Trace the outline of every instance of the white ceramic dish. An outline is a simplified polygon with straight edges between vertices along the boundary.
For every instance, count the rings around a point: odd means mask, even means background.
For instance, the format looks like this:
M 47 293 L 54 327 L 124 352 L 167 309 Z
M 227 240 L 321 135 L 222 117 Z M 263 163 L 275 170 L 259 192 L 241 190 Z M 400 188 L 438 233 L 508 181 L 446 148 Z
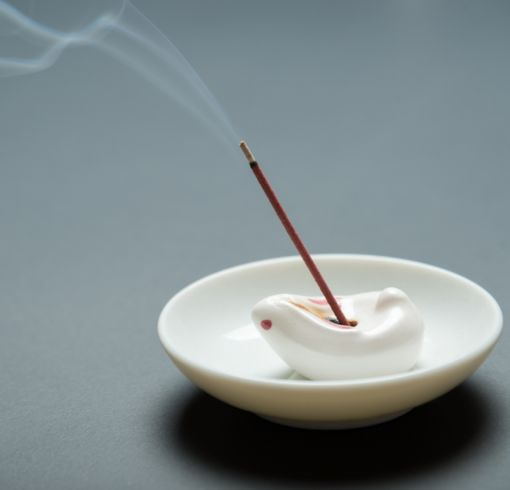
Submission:
M 489 293 L 468 279 L 437 267 L 396 258 L 356 255 L 316 255 L 315 259 L 335 294 L 350 294 L 395 286 L 405 291 L 421 312 L 425 321 L 425 342 L 418 364 L 410 371 L 394 375 L 342 381 L 311 381 L 298 377 L 274 353 L 251 324 L 250 313 L 253 305 L 263 297 L 284 292 L 307 295 L 317 295 L 316 287 L 299 257 L 278 258 L 243 265 L 224 270 L 197 281 L 176 294 L 164 308 L 158 321 L 158 333 L 164 348 L 181 371 L 198 386 L 218 399 L 276 422 L 305 428 L 348 428 L 369 425 L 392 419 L 447 392 L 471 375 L 487 357 L 499 337 L 502 327 L 502 313 L 497 303 Z

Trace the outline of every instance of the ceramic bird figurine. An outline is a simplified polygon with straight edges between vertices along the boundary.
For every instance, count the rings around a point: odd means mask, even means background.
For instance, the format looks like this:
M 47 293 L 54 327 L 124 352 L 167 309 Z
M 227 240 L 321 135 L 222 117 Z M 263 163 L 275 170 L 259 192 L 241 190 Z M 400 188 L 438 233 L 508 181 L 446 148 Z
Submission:
M 424 336 L 424 323 L 418 311 L 407 295 L 401 290 L 391 287 L 380 291 L 370 292 L 336 298 L 351 325 L 338 325 L 328 304 L 324 299 L 287 294 L 273 295 L 258 302 L 252 310 L 252 319 L 262 336 L 281 359 L 300 374 L 312 380 L 337 380 L 384 376 L 406 371 L 412 368 L 418 360 Z

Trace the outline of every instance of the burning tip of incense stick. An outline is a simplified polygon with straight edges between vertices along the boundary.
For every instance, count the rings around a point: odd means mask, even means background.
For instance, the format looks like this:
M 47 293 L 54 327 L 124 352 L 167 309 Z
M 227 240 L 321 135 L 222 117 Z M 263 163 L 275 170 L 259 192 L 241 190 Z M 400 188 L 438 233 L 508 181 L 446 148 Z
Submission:
M 243 152 L 249 163 L 255 162 L 255 159 L 251 151 L 248 146 L 244 140 L 243 139 L 240 143 L 240 147 Z

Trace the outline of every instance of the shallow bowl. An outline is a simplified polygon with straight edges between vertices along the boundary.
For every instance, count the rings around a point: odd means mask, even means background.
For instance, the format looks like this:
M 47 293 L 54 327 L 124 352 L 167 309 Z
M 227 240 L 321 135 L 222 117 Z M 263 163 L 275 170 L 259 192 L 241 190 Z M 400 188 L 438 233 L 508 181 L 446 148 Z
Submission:
M 282 424 L 307 428 L 349 428 L 375 424 L 394 418 L 449 391 L 468 377 L 482 364 L 496 343 L 502 328 L 502 313 L 497 303 L 489 293 L 473 282 L 459 275 L 431 265 L 395 258 L 359 255 L 317 255 L 313 256 L 335 294 L 346 295 L 393 286 L 405 291 L 421 312 L 425 322 L 425 340 L 420 359 L 412 370 L 395 375 L 338 381 L 311 381 L 298 376 L 272 351 L 251 324 L 250 313 L 253 305 L 263 297 L 284 292 L 305 295 L 317 295 L 317 289 L 303 263 L 299 257 L 277 258 L 246 264 L 220 271 L 195 282 L 176 294 L 165 306 L 158 320 L 158 331 L 163 347 L 183 374 L 204 391 L 229 404 Z

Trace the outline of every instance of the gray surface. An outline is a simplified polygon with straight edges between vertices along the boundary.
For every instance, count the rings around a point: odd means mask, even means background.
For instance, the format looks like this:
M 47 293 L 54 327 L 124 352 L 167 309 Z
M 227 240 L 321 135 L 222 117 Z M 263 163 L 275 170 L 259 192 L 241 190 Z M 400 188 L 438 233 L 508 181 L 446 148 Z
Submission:
M 292 248 L 240 157 L 235 160 L 205 129 L 129 70 L 92 50 L 74 49 L 49 71 L 25 77 L 0 80 L 0 386 L 0 485 L 1 489 L 246 488 L 507 488 L 509 448 L 508 335 L 504 335 L 488 362 L 461 388 L 395 422 L 375 428 L 345 433 L 312 433 L 276 427 L 200 394 L 167 360 L 154 330 L 158 313 L 168 298 L 189 282 L 221 268 L 261 258 L 292 254 Z M 191 60 L 251 144 L 313 252 L 355 252 L 400 256 L 436 264 L 470 277 L 493 293 L 508 316 L 509 220 L 510 8 L 509 2 L 369 2 L 171 1 L 144 0 L 142 8 Z M 75 14 L 78 3 L 53 2 L 66 8 L 39 10 L 45 21 Z

